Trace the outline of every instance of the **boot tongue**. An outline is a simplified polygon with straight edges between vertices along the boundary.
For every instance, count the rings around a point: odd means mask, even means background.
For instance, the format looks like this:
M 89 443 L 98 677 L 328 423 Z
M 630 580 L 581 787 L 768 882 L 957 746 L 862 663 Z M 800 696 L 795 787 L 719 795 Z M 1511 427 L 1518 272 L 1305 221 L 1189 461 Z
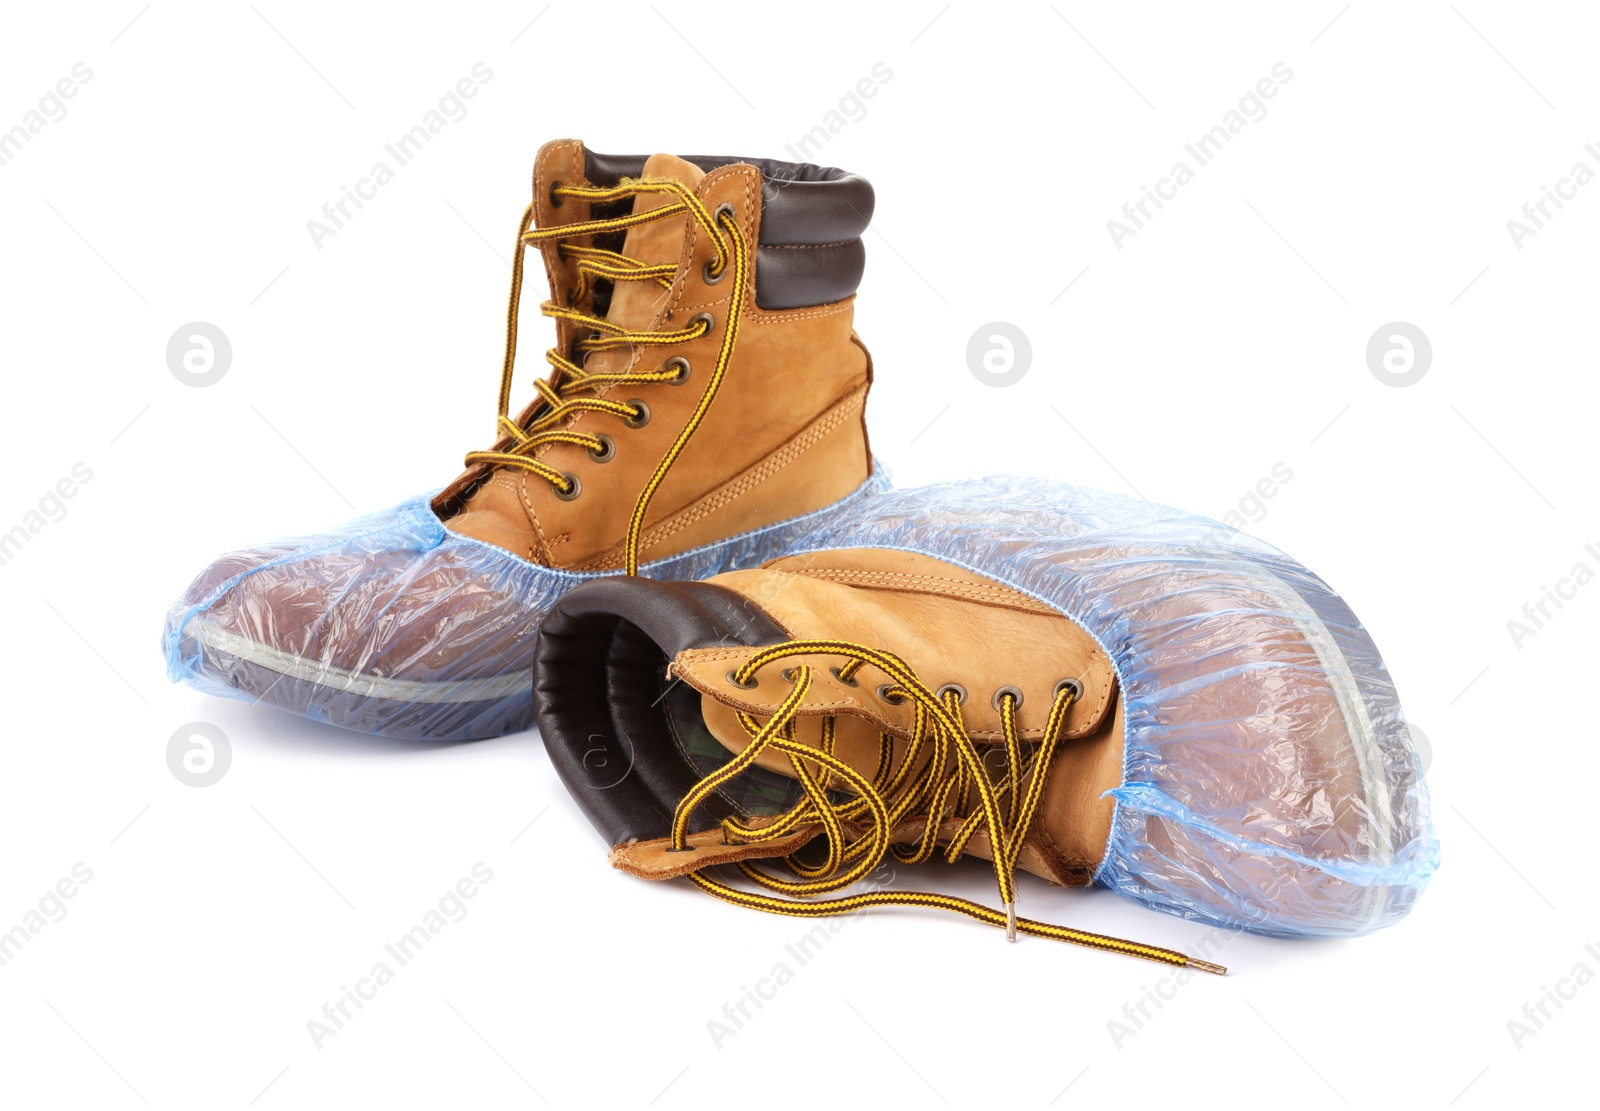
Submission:
M 452 530 L 501 547 L 526 558 L 538 560 L 523 492 L 524 474 L 502 467 L 472 495 L 463 511 L 446 522 Z M 653 221 L 628 229 L 622 254 L 646 265 L 678 262 L 686 224 L 687 214 Z M 630 330 L 648 330 L 667 291 L 654 281 L 616 281 L 606 319 Z M 640 175 L 646 179 L 675 179 L 694 189 L 705 175 L 698 167 L 678 157 L 665 153 L 649 156 Z M 591 354 L 584 365 L 595 374 L 616 371 L 626 366 L 632 355 L 627 348 Z M 635 196 L 633 210 L 635 214 L 674 204 L 678 199 L 671 193 L 648 193 Z
M 645 265 L 676 264 L 680 256 L 688 215 L 664 218 L 628 229 L 622 254 Z M 654 281 L 615 282 L 607 317 L 610 322 L 632 330 L 644 330 L 650 326 L 666 291 Z M 694 191 L 706 174 L 696 166 L 671 154 L 659 153 L 649 157 L 643 167 L 641 178 L 678 180 Z M 671 193 L 647 193 L 635 197 L 633 212 L 639 214 L 676 203 L 678 198 Z M 599 355 L 591 359 L 591 369 L 598 369 Z M 618 352 L 618 357 L 626 357 L 626 352 Z

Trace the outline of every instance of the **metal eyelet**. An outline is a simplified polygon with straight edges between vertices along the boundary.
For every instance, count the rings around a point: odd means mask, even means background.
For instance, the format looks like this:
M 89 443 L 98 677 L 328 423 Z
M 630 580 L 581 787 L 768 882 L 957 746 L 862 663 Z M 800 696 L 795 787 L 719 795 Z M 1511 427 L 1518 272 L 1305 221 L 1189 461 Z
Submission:
M 1003 686 L 996 691 L 992 699 L 992 707 L 997 710 L 1001 709 L 1003 697 L 1009 694 L 1014 697 L 1015 703 L 1014 709 L 1020 709 L 1024 701 L 1023 691 L 1013 686 Z
M 557 208 L 562 207 L 565 200 L 558 195 L 557 190 L 563 187 L 564 183 L 558 180 L 554 180 L 551 184 L 549 192 L 549 200 L 552 207 Z
M 948 683 L 936 689 L 935 696 L 942 702 L 947 692 L 955 692 L 958 704 L 964 704 L 968 697 L 968 693 L 965 687 L 956 683 Z
M 677 375 L 668 380 L 668 384 L 676 386 L 683 385 L 689 380 L 691 373 L 691 364 L 686 358 L 679 356 L 673 356 L 664 364 L 663 371 L 677 367 Z
M 594 462 L 602 464 L 609 462 L 616 456 L 616 446 L 614 440 L 607 435 L 601 434 L 596 437 L 601 443 L 599 450 L 589 449 L 588 455 Z
M 738 679 L 736 670 L 730 670 L 727 674 L 727 679 L 730 684 L 741 689 L 749 690 L 754 689 L 759 686 L 759 680 L 756 676 L 752 675 L 748 682 L 742 682 Z
M 854 688 L 859 686 L 859 682 L 855 677 L 845 678 L 841 672 L 841 668 L 837 666 L 829 667 L 830 674 L 837 680 L 846 686 Z
M 571 501 L 579 497 L 582 491 L 581 482 L 577 476 L 567 472 L 564 476 L 569 486 L 564 492 L 560 487 L 555 488 L 555 496 L 559 499 L 565 501 Z
M 798 675 L 798 668 L 785 668 L 780 673 L 783 680 L 792 685 L 797 681 Z
M 686 324 L 686 328 L 691 329 L 698 323 L 703 321 L 706 326 L 702 336 L 708 334 L 715 329 L 716 325 L 715 319 L 710 313 L 696 313 Z
M 907 701 L 906 695 L 894 693 L 892 684 L 885 683 L 880 685 L 875 692 L 879 699 L 891 705 L 900 705 Z
M 645 427 L 651 420 L 651 411 L 648 405 L 641 399 L 630 399 L 627 403 L 635 412 L 635 417 L 623 417 L 624 423 L 630 428 L 637 429 Z
M 708 260 L 702 271 L 703 282 L 708 285 L 714 285 L 719 283 L 727 276 L 731 260 L 725 260 L 722 271 L 718 272 L 713 272 L 714 260 Z M 722 216 L 726 215 L 736 221 L 738 216 L 732 203 L 724 202 L 715 209 L 712 215 L 713 224 L 720 224 Z
M 1053 691 L 1053 698 L 1058 698 L 1064 690 L 1071 690 L 1074 703 L 1084 696 L 1084 685 L 1079 679 L 1069 678 L 1061 681 L 1056 685 Z

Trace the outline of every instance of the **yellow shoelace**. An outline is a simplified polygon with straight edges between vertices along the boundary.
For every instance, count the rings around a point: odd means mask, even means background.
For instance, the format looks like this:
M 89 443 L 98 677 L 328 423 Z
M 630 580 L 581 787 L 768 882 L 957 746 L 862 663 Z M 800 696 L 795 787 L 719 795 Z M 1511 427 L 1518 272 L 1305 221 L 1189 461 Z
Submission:
M 640 493 L 631 516 L 625 542 L 625 573 L 637 574 L 640 539 L 651 500 L 702 421 L 722 383 L 737 339 L 749 264 L 748 249 L 731 206 L 720 206 L 713 215 L 690 189 L 679 181 L 627 180 L 614 187 L 556 186 L 551 195 L 602 204 L 646 194 L 672 194 L 678 199 L 647 212 L 532 229 L 535 205 L 527 207 L 519 228 L 507 321 L 507 336 L 498 403 L 497 430 L 507 442 L 502 448 L 468 453 L 465 464 L 513 467 L 540 476 L 563 497 L 576 497 L 580 489 L 577 478 L 536 458 L 542 447 L 562 442 L 582 447 L 599 459 L 613 448 L 605 435 L 562 427 L 569 418 L 586 411 L 613 414 L 635 428 L 650 418 L 642 401 L 616 401 L 602 395 L 614 387 L 682 382 L 689 364 L 673 358 L 657 369 L 593 375 L 554 348 L 545 353 L 553 373 L 535 384 L 543 404 L 524 427 L 509 417 L 524 260 L 527 245 L 556 239 L 563 259 L 576 259 L 579 282 L 568 303 L 542 302 L 541 314 L 590 330 L 590 336 L 576 345 L 583 354 L 638 345 L 668 347 L 703 337 L 715 326 L 708 314 L 697 314 L 684 328 L 657 332 L 629 330 L 575 307 L 591 294 L 595 280 L 652 281 L 670 290 L 678 270 L 675 264 L 649 265 L 608 249 L 564 242 L 619 231 L 658 220 L 690 215 L 707 234 L 717 256 L 706 267 L 707 278 L 719 282 L 732 269 L 734 281 L 726 329 L 715 367 L 696 407 Z
M 751 686 L 760 668 L 797 656 L 822 654 L 846 659 L 832 674 L 851 685 L 862 666 L 873 666 L 890 680 L 878 693 L 889 699 L 915 702 L 911 740 L 897 765 L 893 758 L 893 736 L 880 732 L 878 764 L 870 781 L 834 754 L 835 718 L 824 718 L 819 746 L 797 740 L 795 715 L 811 684 L 812 668 L 804 663 L 782 671 L 792 690 L 765 724 L 741 711 L 738 716 L 751 741 L 733 760 L 699 782 L 678 804 L 672 826 L 672 851 L 691 851 L 688 830 L 692 814 L 714 792 L 749 768 L 768 750 L 784 753 L 806 797 L 772 822 L 752 827 L 730 817 L 720 824 L 729 844 L 762 844 L 809 826 L 821 826 L 827 856 L 810 864 L 795 853 L 782 858 L 796 879 L 777 877 L 744 860 L 736 864 L 757 885 L 790 897 L 779 898 L 729 887 L 702 870 L 688 877 L 702 889 L 727 902 L 771 913 L 808 917 L 839 915 L 874 906 L 919 906 L 949 910 L 1007 930 L 1010 940 L 1018 932 L 1220 974 L 1226 969 L 1176 951 L 1015 916 L 1015 869 L 1078 688 L 1067 683 L 1058 688 L 1041 741 L 1025 757 L 1017 723 L 1018 697 L 1007 691 L 999 700 L 1008 768 L 999 783 L 991 778 L 960 714 L 961 694 L 945 687 L 936 695 L 898 656 L 842 641 L 790 641 L 758 652 L 729 676 L 734 683 Z M 977 832 L 988 833 L 1003 912 L 957 897 L 925 892 L 871 892 L 826 899 L 810 899 L 857 883 L 890 854 L 906 865 L 927 861 L 936 851 L 945 820 L 960 820 L 943 853 L 946 861 L 958 861 Z M 921 822 L 921 832 L 911 844 L 891 844 L 892 831 L 907 822 Z M 829 798 L 830 783 L 837 781 L 853 797 L 843 803 Z M 843 827 L 846 822 L 866 831 L 852 840 Z

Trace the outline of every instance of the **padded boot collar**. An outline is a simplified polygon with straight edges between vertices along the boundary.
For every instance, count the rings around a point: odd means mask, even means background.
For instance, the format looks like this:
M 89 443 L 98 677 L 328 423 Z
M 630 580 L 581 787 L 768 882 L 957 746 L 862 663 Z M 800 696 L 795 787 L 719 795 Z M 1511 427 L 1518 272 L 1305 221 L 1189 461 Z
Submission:
M 708 173 L 720 167 L 739 164 L 754 166 L 762 176 L 762 195 L 756 270 L 756 304 L 767 311 L 831 304 L 855 294 L 864 270 L 865 252 L 861 238 L 873 214 L 875 199 L 871 184 L 863 177 L 830 167 L 757 158 L 687 155 L 681 157 Z M 590 184 L 605 186 L 642 175 L 647 155 L 606 155 L 585 149 L 585 172 Z
M 543 622 L 536 651 L 535 703 L 546 748 L 565 785 L 610 846 L 667 837 L 675 805 L 704 775 L 684 758 L 673 738 L 668 716 L 675 711 L 698 715 L 699 693 L 666 677 L 667 662 L 687 649 L 770 644 L 788 639 L 782 629 L 748 599 L 732 590 L 703 583 L 667 583 L 617 576 L 583 583 L 564 596 Z M 710 829 L 734 811 L 718 799 L 698 813 L 694 830 Z

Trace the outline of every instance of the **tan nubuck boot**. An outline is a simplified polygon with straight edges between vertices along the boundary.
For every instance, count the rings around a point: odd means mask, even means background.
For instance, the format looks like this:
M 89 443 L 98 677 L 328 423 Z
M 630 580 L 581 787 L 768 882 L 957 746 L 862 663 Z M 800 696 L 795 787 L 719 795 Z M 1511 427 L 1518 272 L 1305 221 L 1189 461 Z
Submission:
M 871 376 L 869 356 L 853 331 L 853 297 L 864 266 L 860 237 L 872 212 L 873 193 L 864 179 L 817 166 L 658 154 L 644 159 L 596 155 L 575 142 L 559 142 L 540 151 L 521 240 L 538 247 L 554 294 L 542 311 L 557 323 L 551 378 L 516 418 L 508 417 L 522 254 L 513 279 L 512 312 L 500 400 L 501 439 L 491 450 L 470 454 L 468 471 L 434 500 L 450 529 L 488 541 L 540 565 L 574 571 L 625 570 L 824 508 L 863 486 L 871 470 L 863 413 Z
M 1055 609 L 997 581 L 914 551 L 859 549 L 798 555 L 697 583 L 592 583 L 563 597 L 542 627 L 538 717 L 547 750 L 568 788 L 609 843 L 614 867 L 648 880 L 687 876 L 709 893 L 737 905 L 809 918 L 886 905 L 933 906 L 1021 932 L 1221 974 L 1223 967 L 1170 950 L 1020 918 L 1015 915 L 1015 869 L 1070 887 L 1089 884 L 1106 848 L 1115 804 L 1104 794 L 1121 783 L 1124 727 L 1117 682 L 1105 655 L 1083 629 Z M 909 866 L 937 855 L 953 862 L 967 853 L 993 862 L 1001 910 L 943 894 L 876 890 L 819 898 L 863 882 L 888 855 Z M 727 863 L 782 898 L 730 887 L 708 869 Z M 777 875 L 756 862 L 780 857 L 790 875 Z
M 315 719 L 386 736 L 457 740 L 518 731 L 531 724 L 533 653 L 539 617 L 562 592 L 589 578 L 618 573 L 694 579 L 780 555 L 820 517 L 888 485 L 870 457 L 864 418 L 872 365 L 851 324 L 874 193 L 864 178 L 824 167 L 751 158 L 597 155 L 575 141 L 559 141 L 538 152 L 532 198 L 519 230 L 493 446 L 467 455 L 467 471 L 442 491 L 329 533 L 225 555 L 199 576 L 169 614 L 163 643 L 171 676 L 207 691 L 281 706 Z M 549 373 L 520 412 L 510 410 L 525 257 L 531 247 L 542 262 L 552 293 L 541 309 L 556 324 Z

